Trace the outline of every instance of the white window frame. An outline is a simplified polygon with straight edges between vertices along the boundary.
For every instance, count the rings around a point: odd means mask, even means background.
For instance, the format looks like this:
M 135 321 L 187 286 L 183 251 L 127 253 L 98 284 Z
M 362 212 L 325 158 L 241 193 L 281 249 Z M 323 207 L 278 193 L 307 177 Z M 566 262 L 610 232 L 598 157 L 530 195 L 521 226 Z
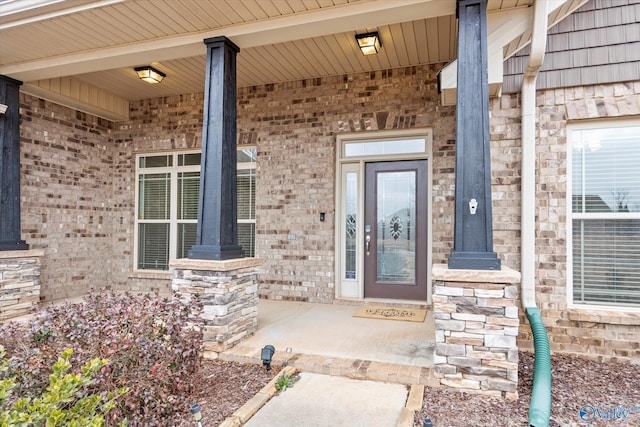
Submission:
M 197 220 L 182 220 L 178 221 L 177 215 L 178 191 L 178 173 L 183 172 L 200 172 L 200 165 L 182 166 L 178 166 L 178 156 L 185 154 L 197 154 L 201 152 L 197 150 L 191 150 L 187 151 L 156 152 L 136 154 L 135 194 L 134 243 L 133 271 L 137 272 L 167 272 L 167 270 L 138 269 L 139 259 L 139 223 L 169 223 L 169 261 L 175 260 L 177 252 L 175 241 L 177 237 L 178 223 L 197 223 Z M 151 174 L 166 173 L 170 175 L 170 211 L 169 220 L 139 220 L 139 198 L 140 196 L 139 179 L 141 175 Z M 154 156 L 172 156 L 172 166 L 148 168 L 140 168 L 140 159 L 146 157 L 151 157 Z
M 572 155 L 573 151 L 573 132 L 582 130 L 614 128 L 633 126 L 640 126 L 640 119 L 623 119 L 600 120 L 596 121 L 573 123 L 567 124 L 567 168 L 566 217 L 567 224 L 566 229 L 566 257 L 567 281 L 566 285 L 567 299 L 567 305 L 569 309 L 594 311 L 605 311 L 619 313 L 640 313 L 640 307 L 600 304 L 587 304 L 574 302 L 573 240 L 573 219 L 607 219 L 611 218 L 611 214 L 589 213 L 573 213 L 573 159 Z M 623 214 L 625 218 L 640 219 L 640 212 L 617 214 L 618 219 Z
M 138 269 L 139 243 L 139 223 L 169 223 L 169 262 L 174 261 L 177 256 L 177 247 L 176 242 L 179 223 L 192 223 L 197 224 L 197 219 L 193 220 L 178 220 L 177 215 L 178 191 L 178 174 L 182 172 L 200 172 L 201 165 L 178 166 L 178 156 L 188 154 L 200 154 L 201 150 L 186 150 L 182 151 L 154 152 L 140 153 L 135 156 L 135 197 L 134 230 L 133 267 L 133 271 L 137 273 L 168 273 L 169 270 Z M 170 220 L 147 220 L 140 221 L 138 217 L 139 213 L 139 175 L 165 173 L 170 174 Z M 143 168 L 139 168 L 140 158 L 153 156 L 172 156 L 172 166 L 165 167 Z M 257 173 L 257 162 L 244 162 L 237 165 L 238 170 L 254 169 Z M 238 223 L 256 223 L 255 216 L 255 207 L 254 210 L 254 219 L 238 219 Z M 238 146 L 238 151 L 245 150 L 256 150 L 256 146 Z M 254 250 L 255 248 L 255 233 L 254 235 Z

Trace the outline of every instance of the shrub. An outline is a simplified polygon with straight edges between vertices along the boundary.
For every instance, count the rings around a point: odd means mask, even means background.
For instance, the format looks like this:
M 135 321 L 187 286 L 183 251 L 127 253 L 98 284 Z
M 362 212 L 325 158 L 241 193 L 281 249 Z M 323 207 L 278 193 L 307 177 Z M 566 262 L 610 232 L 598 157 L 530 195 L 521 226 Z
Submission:
M 109 423 L 127 418 L 129 426 L 149 426 L 172 425 L 174 417 L 188 406 L 187 400 L 192 390 L 193 380 L 201 361 L 202 332 L 192 323 L 199 310 L 197 302 L 189 305 L 178 298 L 169 300 L 150 295 L 140 296 L 110 292 L 93 292 L 80 303 L 51 307 L 35 314 L 30 325 L 6 324 L 0 330 L 0 338 L 12 359 L 8 366 L 10 375 L 15 377 L 17 394 L 40 395 L 47 386 L 47 378 L 51 371 L 50 367 L 64 348 L 74 348 L 73 354 L 68 361 L 76 368 L 94 358 L 107 358 L 110 362 L 101 368 L 96 377 L 93 387 L 103 393 L 114 393 L 123 386 L 130 389 L 109 413 Z
M 300 376 L 297 374 L 290 375 L 285 372 L 277 379 L 275 386 L 276 390 L 282 392 L 286 391 L 287 388 L 292 388 L 296 382 L 300 379 Z
M 74 373 L 69 373 L 71 366 L 69 359 L 72 353 L 71 349 L 64 350 L 59 359 L 53 366 L 48 385 L 41 396 L 33 398 L 25 397 L 16 399 L 9 405 L 9 399 L 15 386 L 15 380 L 10 377 L 1 377 L 0 382 L 0 426 L 34 426 L 46 425 L 47 427 L 64 426 L 68 427 L 103 426 L 105 422 L 105 416 L 115 405 L 116 399 L 127 391 L 126 387 L 119 389 L 116 394 L 108 393 L 104 396 L 97 394 L 89 394 L 86 390 L 93 383 L 96 373 L 108 363 L 107 359 L 92 359 L 83 365 L 80 372 Z M 4 348 L 0 344 L 0 376 L 8 371 L 8 363 L 5 358 Z M 124 419 L 120 425 L 126 426 Z

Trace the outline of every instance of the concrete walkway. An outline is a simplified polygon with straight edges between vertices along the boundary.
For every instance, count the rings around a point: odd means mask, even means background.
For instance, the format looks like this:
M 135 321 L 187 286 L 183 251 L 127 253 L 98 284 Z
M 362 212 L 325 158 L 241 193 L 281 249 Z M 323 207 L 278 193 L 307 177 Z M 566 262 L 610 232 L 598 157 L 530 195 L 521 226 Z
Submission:
M 222 422 L 218 427 L 263 426 L 285 427 L 311 426 L 350 427 L 354 426 L 413 427 L 416 411 L 421 411 L 425 387 L 421 385 L 408 386 L 350 379 L 311 373 L 300 373 L 296 385 L 278 393 L 276 385 L 281 376 L 295 374 L 295 368 L 288 366 L 283 369 L 251 399 Z
M 303 372 L 295 386 L 271 398 L 244 426 L 251 427 L 330 427 L 334 426 L 365 427 L 395 427 L 400 419 L 401 411 L 407 400 L 408 388 L 402 385 L 368 381 L 360 381 L 346 378 Z

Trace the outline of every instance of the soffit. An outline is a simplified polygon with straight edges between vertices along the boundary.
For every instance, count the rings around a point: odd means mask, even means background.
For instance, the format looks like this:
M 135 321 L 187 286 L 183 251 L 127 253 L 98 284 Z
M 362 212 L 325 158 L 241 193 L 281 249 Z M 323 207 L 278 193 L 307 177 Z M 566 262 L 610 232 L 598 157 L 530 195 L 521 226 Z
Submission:
M 59 85 L 54 79 L 69 78 L 125 101 L 202 91 L 204 87 L 205 53 L 204 38 L 225 34 L 240 47 L 237 70 L 238 86 L 247 86 L 425 64 L 450 62 L 456 55 L 456 39 L 455 0 L 66 0 L 62 2 L 47 0 L 0 1 L 0 73 L 48 90 Z M 374 29 L 380 31 L 383 47 L 378 55 L 364 57 L 357 48 L 354 34 Z M 168 75 L 160 85 L 145 85 L 135 77 L 134 66 L 151 64 Z M 528 7 L 534 0 L 488 0 L 488 13 Z M 526 37 L 511 43 L 507 48 L 514 51 L 526 42 Z M 20 11 L 15 5 L 21 3 L 35 5 Z

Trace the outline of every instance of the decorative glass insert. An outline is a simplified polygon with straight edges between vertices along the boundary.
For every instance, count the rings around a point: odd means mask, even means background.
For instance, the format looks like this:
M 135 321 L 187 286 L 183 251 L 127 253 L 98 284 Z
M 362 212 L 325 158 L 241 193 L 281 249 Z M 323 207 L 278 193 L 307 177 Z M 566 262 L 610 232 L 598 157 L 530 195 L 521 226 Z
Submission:
M 637 168 L 640 163 L 640 126 L 621 126 L 572 130 L 570 134 L 572 146 L 571 205 L 572 236 L 573 302 L 581 304 L 640 306 L 640 206 L 640 175 Z
M 346 237 L 349 238 L 355 238 L 356 234 L 356 219 L 355 215 L 348 215 L 346 216 L 345 227 Z
M 344 249 L 345 259 L 345 279 L 356 279 L 357 250 L 356 246 L 357 242 L 357 232 L 356 228 L 357 210 L 357 173 L 346 173 L 345 180 L 345 215 L 344 219 L 345 229 L 345 245 Z
M 377 270 L 377 282 L 394 282 L 411 283 L 415 282 L 415 228 L 411 224 L 415 224 L 416 200 L 416 171 L 400 171 L 398 172 L 378 172 L 377 177 Z
M 396 215 L 395 215 L 391 218 L 390 223 L 390 230 L 389 232 L 391 236 L 394 240 L 398 240 L 398 239 L 401 235 L 401 234 L 403 227 L 402 220 Z

